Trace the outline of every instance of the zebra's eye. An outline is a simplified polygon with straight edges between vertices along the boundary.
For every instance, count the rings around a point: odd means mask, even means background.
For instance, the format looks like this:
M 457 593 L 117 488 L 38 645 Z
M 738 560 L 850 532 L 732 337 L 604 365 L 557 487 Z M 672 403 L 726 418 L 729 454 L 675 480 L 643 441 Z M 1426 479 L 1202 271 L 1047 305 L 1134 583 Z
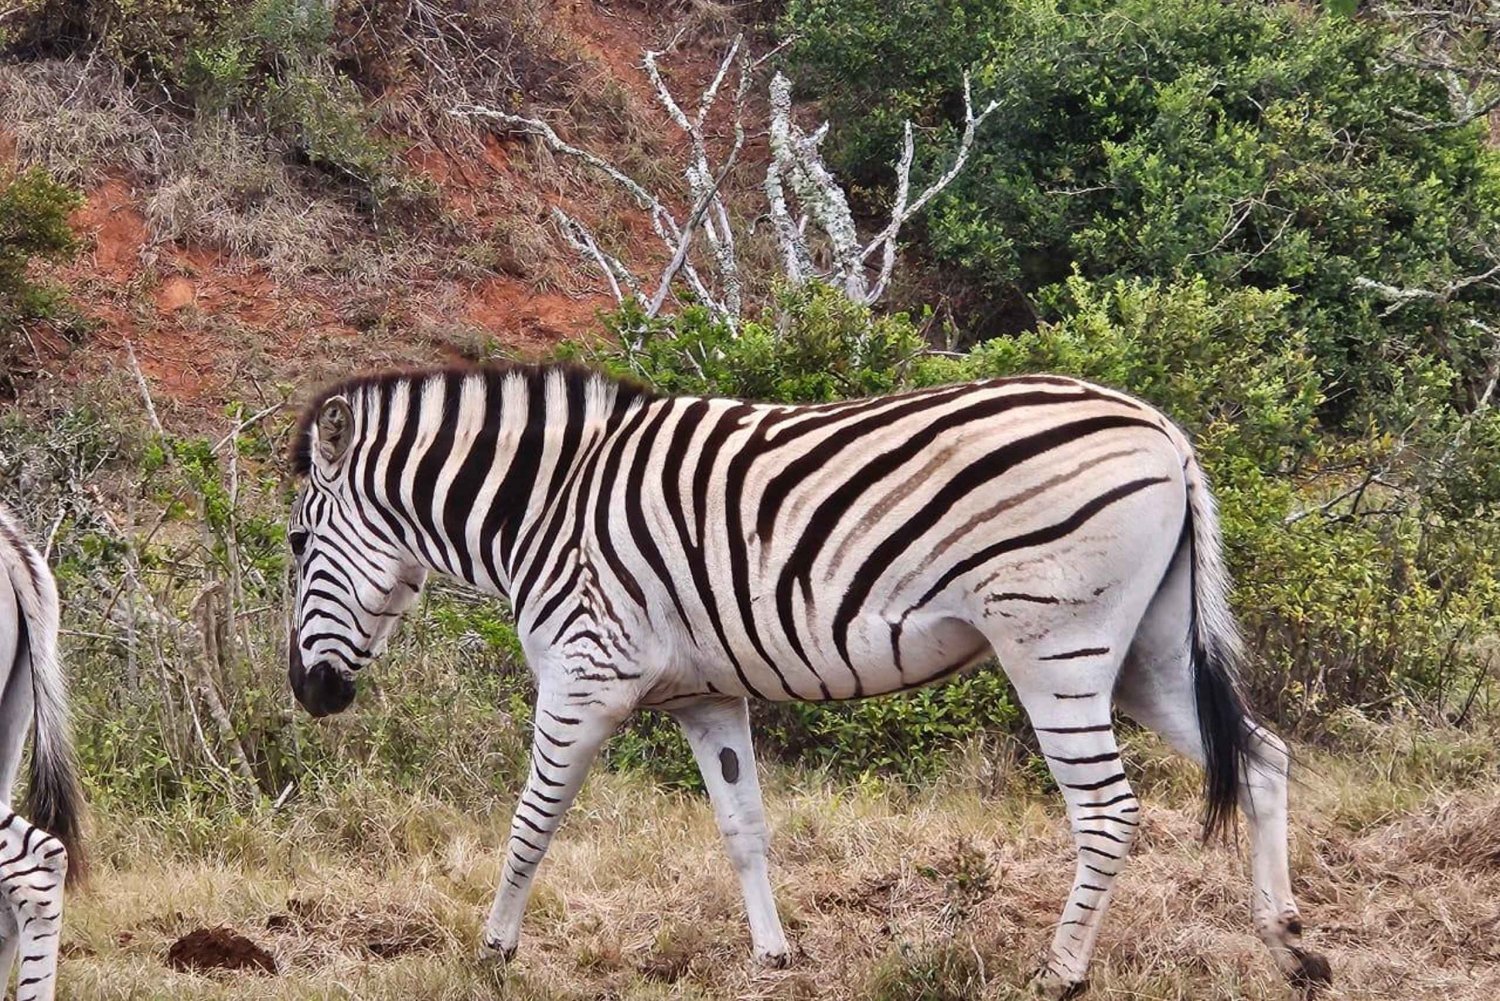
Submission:
M 295 529 L 289 532 L 289 541 L 294 555 L 299 558 L 304 554 L 310 534 L 306 529 Z

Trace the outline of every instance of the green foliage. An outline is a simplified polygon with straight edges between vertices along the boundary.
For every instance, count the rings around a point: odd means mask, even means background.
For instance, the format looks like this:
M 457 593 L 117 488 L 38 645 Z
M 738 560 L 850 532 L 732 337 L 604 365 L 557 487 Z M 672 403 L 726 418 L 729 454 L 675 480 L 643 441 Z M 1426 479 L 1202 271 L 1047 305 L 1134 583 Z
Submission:
M 690 747 L 680 728 L 669 716 L 655 712 L 637 713 L 605 747 L 604 758 L 611 768 L 641 772 L 665 787 L 684 791 L 703 792 L 704 784 Z
M 967 378 L 1047 371 L 1068 374 L 1128 390 L 1164 408 L 1196 436 L 1208 437 L 1265 472 L 1275 472 L 1313 444 L 1321 389 L 1302 334 L 1290 315 L 1293 297 L 1283 291 L 1244 289 L 1217 292 L 1202 277 L 1177 282 L 1133 281 L 1093 283 L 1074 276 L 1059 290 L 1056 311 L 1062 319 L 1016 337 L 992 339 L 976 347 L 957 368 Z M 1209 435 L 1216 426 L 1223 434 Z M 1232 447 L 1223 437 L 1233 435 Z
M 29 346 L 21 331 L 25 324 L 59 315 L 63 296 L 56 287 L 31 275 L 33 261 L 67 259 L 77 246 L 69 222 L 70 213 L 82 202 L 77 192 L 57 184 L 39 169 L 12 174 L 0 167 L 0 392 L 13 390 L 16 375 L 30 366 Z
M 759 742 L 773 754 L 789 761 L 815 764 L 844 777 L 877 771 L 917 785 L 930 780 L 940 773 L 954 753 L 978 737 L 1017 733 L 1024 725 L 1024 716 L 1006 677 L 992 666 L 939 685 L 893 696 L 842 703 L 787 703 L 757 708 Z
M 942 11 L 883 1 L 793 0 L 785 16 L 795 74 L 816 85 L 836 128 L 834 155 L 855 177 L 885 177 L 894 154 L 893 123 L 915 106 L 952 114 L 962 72 L 973 66 L 977 97 L 1001 99 L 969 167 L 933 208 L 927 240 L 939 263 L 962 266 L 978 296 L 997 301 L 1021 293 L 1046 316 L 1059 316 L 1054 287 L 1074 271 L 1088 278 L 1201 276 L 1215 288 L 1289 289 L 1289 316 L 1305 335 L 1325 387 L 1324 415 L 1341 426 L 1358 426 L 1410 377 L 1413 357 L 1440 360 L 1453 368 L 1448 390 L 1455 404 L 1472 400 L 1485 377 L 1488 340 L 1470 321 L 1494 314 L 1500 295 L 1493 283 L 1472 284 L 1456 294 L 1420 299 L 1388 315 L 1360 277 L 1398 287 L 1436 289 L 1489 269 L 1500 215 L 1500 156 L 1481 141 L 1482 128 L 1414 130 L 1409 114 L 1440 120 L 1450 115 L 1441 83 L 1387 56 L 1388 39 L 1379 26 L 1352 18 L 1315 16 L 1293 4 L 1225 4 L 1213 0 L 950 3 Z M 901 31 L 915 17 L 923 32 Z
M 649 320 L 633 302 L 602 319 L 621 350 L 589 353 L 573 350 L 623 376 L 643 381 L 664 392 L 729 396 L 779 402 L 821 402 L 891 391 L 902 386 L 906 371 L 926 346 L 907 314 L 875 316 L 834 289 L 816 283 L 779 292 L 774 309 L 734 331 L 700 307 L 689 307 L 672 317 Z

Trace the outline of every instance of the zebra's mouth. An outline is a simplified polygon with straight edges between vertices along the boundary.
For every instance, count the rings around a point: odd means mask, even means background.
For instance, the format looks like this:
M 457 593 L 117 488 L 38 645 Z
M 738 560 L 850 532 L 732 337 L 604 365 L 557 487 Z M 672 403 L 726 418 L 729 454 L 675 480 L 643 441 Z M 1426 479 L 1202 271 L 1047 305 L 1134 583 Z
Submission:
M 357 690 L 354 678 L 324 663 L 317 663 L 307 670 L 300 680 L 293 674 L 292 686 L 298 701 L 312 717 L 321 718 L 342 712 L 350 706 L 355 698 Z

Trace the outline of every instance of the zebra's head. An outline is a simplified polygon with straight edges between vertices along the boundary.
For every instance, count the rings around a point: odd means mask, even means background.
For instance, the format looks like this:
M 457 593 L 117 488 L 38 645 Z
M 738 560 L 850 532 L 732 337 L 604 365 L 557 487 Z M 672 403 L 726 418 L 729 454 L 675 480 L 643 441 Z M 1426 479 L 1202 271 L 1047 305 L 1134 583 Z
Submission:
M 361 513 L 367 502 L 356 494 L 355 443 L 359 431 L 354 409 L 343 395 L 334 395 L 317 402 L 301 422 L 293 461 L 302 481 L 290 514 L 288 535 L 295 562 L 296 600 L 289 644 L 289 682 L 297 699 L 312 716 L 320 717 L 346 710 L 356 695 L 356 673 L 382 653 L 404 612 L 416 603 L 428 571 Z

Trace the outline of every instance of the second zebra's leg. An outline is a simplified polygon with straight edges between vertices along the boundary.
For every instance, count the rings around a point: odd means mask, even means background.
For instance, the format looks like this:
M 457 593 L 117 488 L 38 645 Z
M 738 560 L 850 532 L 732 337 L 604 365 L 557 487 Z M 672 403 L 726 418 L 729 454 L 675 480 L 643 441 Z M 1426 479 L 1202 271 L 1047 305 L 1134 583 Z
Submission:
M 1111 720 L 1111 694 L 1121 658 L 1118 648 L 1092 640 L 1056 642 L 1053 636 L 1044 649 L 1022 654 L 1004 650 L 1001 656 L 1037 736 L 1041 750 L 1065 800 L 1077 853 L 1074 882 L 1046 956 L 1032 984 L 1034 994 L 1053 1000 L 1076 997 L 1087 989 L 1086 973 L 1116 879 L 1124 865 L 1139 825 L 1140 807 L 1124 773 Z
M 565 680 L 558 689 L 545 685 L 538 692 L 529 775 L 512 821 L 501 881 L 482 937 L 481 956 L 509 961 L 518 947 L 522 919 L 535 876 L 552 839 L 580 788 L 601 746 L 611 736 L 631 710 L 611 703 L 591 692 L 586 699 L 570 697 Z
M 769 834 L 752 746 L 747 703 L 743 698 L 709 698 L 672 709 L 690 744 L 708 790 L 726 847 L 743 889 L 755 958 L 768 966 L 783 967 L 789 962 L 790 954 L 773 897 L 768 868 Z
M 8 988 L 12 978 L 19 942 L 19 926 L 15 911 L 8 903 L 0 906 L 0 986 L 0 996 L 3 996 L 4 988 Z
M 54 998 L 63 905 L 63 889 L 67 871 L 67 852 L 58 840 L 9 810 L 4 808 L 5 819 L 0 824 L 0 888 L 13 920 L 5 926 L 17 928 L 13 946 L 7 941 L 4 954 L 12 956 L 19 952 L 15 1001 L 50 1001 Z

